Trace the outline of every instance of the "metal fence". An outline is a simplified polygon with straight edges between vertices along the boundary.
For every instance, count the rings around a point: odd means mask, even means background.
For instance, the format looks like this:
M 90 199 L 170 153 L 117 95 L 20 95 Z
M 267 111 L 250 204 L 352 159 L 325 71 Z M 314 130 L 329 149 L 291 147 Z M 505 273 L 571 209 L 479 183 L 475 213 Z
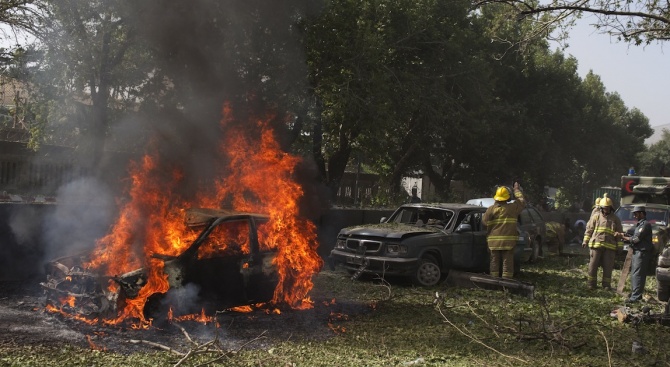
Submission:
M 59 147 L 43 147 L 38 153 L 30 149 L 24 143 L 0 141 L 0 191 L 15 194 L 39 194 L 46 195 L 53 194 L 56 189 L 62 185 L 89 174 L 88 170 L 78 165 L 70 158 L 72 150 L 67 148 Z

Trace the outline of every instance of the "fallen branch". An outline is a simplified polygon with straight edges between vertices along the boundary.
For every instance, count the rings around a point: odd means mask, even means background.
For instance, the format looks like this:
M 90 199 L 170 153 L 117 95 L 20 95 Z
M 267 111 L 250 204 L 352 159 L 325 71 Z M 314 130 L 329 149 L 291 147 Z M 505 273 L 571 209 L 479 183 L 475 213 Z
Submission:
M 608 362 L 608 366 L 612 367 L 611 354 L 611 350 L 607 339 L 603 332 L 600 330 L 597 331 L 602 335 L 602 336 L 605 341 L 606 348 L 607 350 Z
M 250 344 L 254 342 L 264 338 L 266 336 L 264 336 L 267 331 L 268 330 L 265 330 L 255 338 L 248 341 L 240 346 L 237 350 L 233 351 L 229 351 L 224 353 L 218 357 L 212 360 L 206 362 L 197 366 L 197 367 L 210 365 L 232 354 L 234 354 L 240 351 L 245 347 Z
M 180 356 L 184 356 L 185 354 L 181 352 L 169 347 L 162 344 L 157 343 L 146 340 L 140 340 L 132 339 L 127 342 L 134 344 L 144 344 L 164 350 Z
M 442 302 L 437 302 L 436 308 L 445 321 L 463 335 L 467 337 L 476 343 L 481 345 L 486 348 L 497 353 L 506 358 L 517 360 L 524 363 L 528 363 L 528 361 L 522 359 L 515 356 L 508 355 L 503 353 L 492 347 L 483 342 L 476 337 L 470 333 L 467 333 L 461 329 L 448 319 L 441 309 L 440 304 Z

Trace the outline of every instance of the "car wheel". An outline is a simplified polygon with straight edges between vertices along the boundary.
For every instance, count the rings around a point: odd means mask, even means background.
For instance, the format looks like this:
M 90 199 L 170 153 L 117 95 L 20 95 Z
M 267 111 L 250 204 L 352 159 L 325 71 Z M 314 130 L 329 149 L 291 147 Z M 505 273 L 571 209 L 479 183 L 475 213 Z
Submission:
M 661 281 L 657 281 L 657 297 L 659 301 L 666 302 L 669 300 L 670 296 L 670 282 Z
M 528 262 L 533 262 L 537 261 L 540 255 L 540 245 L 538 241 L 534 239 L 531 239 L 530 247 L 531 249 L 531 254 L 528 260 Z
M 414 283 L 417 285 L 426 287 L 433 286 L 439 283 L 442 277 L 442 273 L 437 261 L 434 256 L 428 255 L 419 260 L 419 265 L 414 274 L 413 279 Z

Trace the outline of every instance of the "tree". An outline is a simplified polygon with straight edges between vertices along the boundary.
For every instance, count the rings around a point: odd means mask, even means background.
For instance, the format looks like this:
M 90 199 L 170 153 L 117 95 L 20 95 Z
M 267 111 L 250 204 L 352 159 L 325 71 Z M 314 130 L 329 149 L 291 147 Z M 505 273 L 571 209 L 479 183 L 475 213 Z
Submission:
M 0 26 L 5 26 L 0 28 L 0 41 L 4 38 L 13 38 L 17 39 L 20 34 L 27 33 L 35 35 L 41 34 L 41 20 L 44 15 L 44 4 L 38 0 L 3 0 L 0 6 Z
M 664 129 L 660 140 L 649 147 L 647 151 L 640 152 L 638 156 L 640 163 L 638 171 L 639 175 L 654 176 L 670 176 L 670 131 Z
M 472 142 L 477 126 L 482 124 L 475 114 L 484 109 L 488 88 L 485 55 L 478 53 L 477 48 L 486 42 L 473 26 L 467 1 L 365 1 L 340 0 L 331 2 L 323 14 L 305 23 L 311 80 L 316 95 L 320 98 L 322 109 L 314 129 L 314 152 L 333 195 L 354 149 L 363 152 L 368 162 L 383 176 L 392 192 L 398 192 L 402 175 L 420 170 L 429 173 L 442 197 L 448 195 L 449 185 L 466 152 L 462 149 Z
M 41 3 L 46 14 L 35 45 L 18 64 L 18 68 L 33 92 L 32 97 L 36 120 L 31 129 L 33 133 L 33 147 L 45 143 L 75 146 L 88 158 L 84 165 L 92 169 L 99 167 L 113 121 L 120 115 L 136 108 L 140 89 L 150 77 L 151 66 L 146 63 L 146 55 L 135 37 L 136 31 L 130 27 L 128 20 L 129 10 L 122 2 L 110 1 L 88 1 L 54 0 Z
M 670 3 L 656 0 L 649 1 L 633 0 L 553 0 L 549 2 L 542 2 L 535 0 L 480 0 L 475 2 L 475 7 L 479 8 L 489 6 L 493 4 L 506 6 L 509 13 L 509 19 L 532 19 L 535 23 L 534 35 L 544 38 L 559 25 L 569 26 L 584 13 L 595 14 L 598 20 L 595 27 L 599 30 L 612 36 L 619 40 L 637 45 L 646 44 L 656 41 L 665 41 L 670 39 Z

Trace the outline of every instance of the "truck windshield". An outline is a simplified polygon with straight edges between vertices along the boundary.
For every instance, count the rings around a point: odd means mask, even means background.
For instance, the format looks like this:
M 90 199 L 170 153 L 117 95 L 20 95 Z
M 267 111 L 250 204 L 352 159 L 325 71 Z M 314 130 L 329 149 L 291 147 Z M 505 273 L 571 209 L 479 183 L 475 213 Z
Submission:
M 668 222 L 668 211 L 663 209 L 650 208 L 646 208 L 646 217 L 649 222 L 656 225 L 662 226 L 666 226 Z M 624 223 L 633 223 L 638 222 L 633 215 L 632 207 L 620 207 L 616 214 L 620 219 Z
M 416 207 L 401 207 L 389 218 L 388 223 L 398 223 L 416 225 L 435 225 L 444 228 L 448 227 L 449 224 L 454 215 L 453 211 L 430 208 Z

